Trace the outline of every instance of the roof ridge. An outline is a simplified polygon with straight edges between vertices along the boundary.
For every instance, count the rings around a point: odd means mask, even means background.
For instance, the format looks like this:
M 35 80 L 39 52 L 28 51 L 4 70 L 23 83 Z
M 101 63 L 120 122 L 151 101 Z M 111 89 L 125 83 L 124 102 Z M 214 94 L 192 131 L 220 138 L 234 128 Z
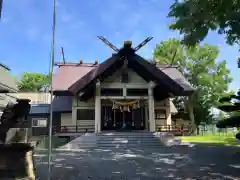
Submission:
M 2 63 L 0 63 L 0 66 L 9 71 L 11 71 L 11 69 L 6 65 Z
M 94 67 L 99 65 L 95 63 L 80 63 L 82 64 L 78 63 L 55 63 L 54 65 L 59 67 L 63 66 L 67 66 L 80 67 L 78 66 L 85 67 Z

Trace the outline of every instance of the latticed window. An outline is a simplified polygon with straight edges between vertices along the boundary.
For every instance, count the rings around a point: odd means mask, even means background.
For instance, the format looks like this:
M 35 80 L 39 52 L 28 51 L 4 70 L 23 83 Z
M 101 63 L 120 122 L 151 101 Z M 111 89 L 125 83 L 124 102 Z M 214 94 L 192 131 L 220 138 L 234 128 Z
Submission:
M 127 96 L 148 96 L 148 89 L 127 89 Z
M 94 120 L 95 118 L 95 110 L 93 109 L 77 109 L 77 120 Z
M 104 96 L 123 96 L 123 90 L 118 88 L 102 88 L 101 91 L 101 95 Z

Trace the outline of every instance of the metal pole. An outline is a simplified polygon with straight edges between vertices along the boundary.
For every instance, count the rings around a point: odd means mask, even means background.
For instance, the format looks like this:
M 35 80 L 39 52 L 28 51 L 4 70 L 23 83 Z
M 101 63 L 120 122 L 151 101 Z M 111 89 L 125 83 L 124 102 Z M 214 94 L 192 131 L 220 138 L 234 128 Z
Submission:
M 0 21 L 1 19 L 2 14 L 2 10 L 3 8 L 2 9 L 3 5 L 3 0 L 0 0 Z
M 50 77 L 51 75 L 50 82 L 51 89 L 50 104 L 50 111 L 49 128 L 49 138 L 48 161 L 48 180 L 51 180 L 51 165 L 52 155 L 51 157 L 52 149 L 52 124 L 53 114 L 52 109 L 53 91 L 52 83 L 53 81 L 53 71 L 54 67 L 55 53 L 55 37 L 56 19 L 56 0 L 54 0 L 53 20 L 52 31 L 52 41 L 51 54 L 52 54 L 50 62 Z

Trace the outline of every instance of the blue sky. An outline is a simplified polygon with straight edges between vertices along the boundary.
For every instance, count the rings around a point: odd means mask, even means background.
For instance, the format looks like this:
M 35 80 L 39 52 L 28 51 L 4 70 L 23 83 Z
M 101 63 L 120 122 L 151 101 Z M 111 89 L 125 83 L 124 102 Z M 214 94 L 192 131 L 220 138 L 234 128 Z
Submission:
M 81 58 L 86 62 L 93 62 L 97 59 L 101 62 L 111 55 L 113 51 L 96 38 L 97 35 L 102 35 L 118 47 L 121 46 L 124 40 L 132 40 L 135 46 L 148 36 L 154 36 L 153 40 L 139 51 L 139 54 L 147 58 L 151 58 L 154 47 L 162 40 L 166 40 L 169 38 L 180 38 L 179 33 L 168 30 L 168 24 L 172 21 L 167 16 L 170 6 L 173 1 L 147 0 L 96 0 L 90 1 L 68 0 L 57 0 L 57 7 L 56 52 L 56 61 L 61 61 L 61 47 L 64 46 L 66 59 L 72 62 L 77 62 Z M 24 72 L 37 72 L 48 73 L 49 67 L 52 20 L 52 0 L 4 0 L 2 19 L 0 23 L 0 61 L 10 67 L 15 75 L 19 75 Z M 238 48 L 229 46 L 225 42 L 224 38 L 214 33 L 210 33 L 206 40 L 209 44 L 218 45 L 220 50 L 219 60 L 227 60 L 234 80 L 230 88 L 236 90 L 240 87 L 237 81 L 237 75 L 240 70 L 237 69 L 236 60 L 239 55 Z

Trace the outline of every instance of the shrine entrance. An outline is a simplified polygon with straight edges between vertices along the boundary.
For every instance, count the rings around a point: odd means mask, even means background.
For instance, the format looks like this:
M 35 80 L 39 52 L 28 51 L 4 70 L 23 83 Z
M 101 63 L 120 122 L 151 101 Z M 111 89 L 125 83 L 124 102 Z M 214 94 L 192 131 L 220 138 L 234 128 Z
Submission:
M 136 108 L 128 106 L 129 107 L 115 108 L 110 105 L 102 105 L 101 110 L 101 129 L 104 130 L 110 130 L 125 131 L 140 130 L 144 130 L 145 128 L 145 107 L 140 105 Z

